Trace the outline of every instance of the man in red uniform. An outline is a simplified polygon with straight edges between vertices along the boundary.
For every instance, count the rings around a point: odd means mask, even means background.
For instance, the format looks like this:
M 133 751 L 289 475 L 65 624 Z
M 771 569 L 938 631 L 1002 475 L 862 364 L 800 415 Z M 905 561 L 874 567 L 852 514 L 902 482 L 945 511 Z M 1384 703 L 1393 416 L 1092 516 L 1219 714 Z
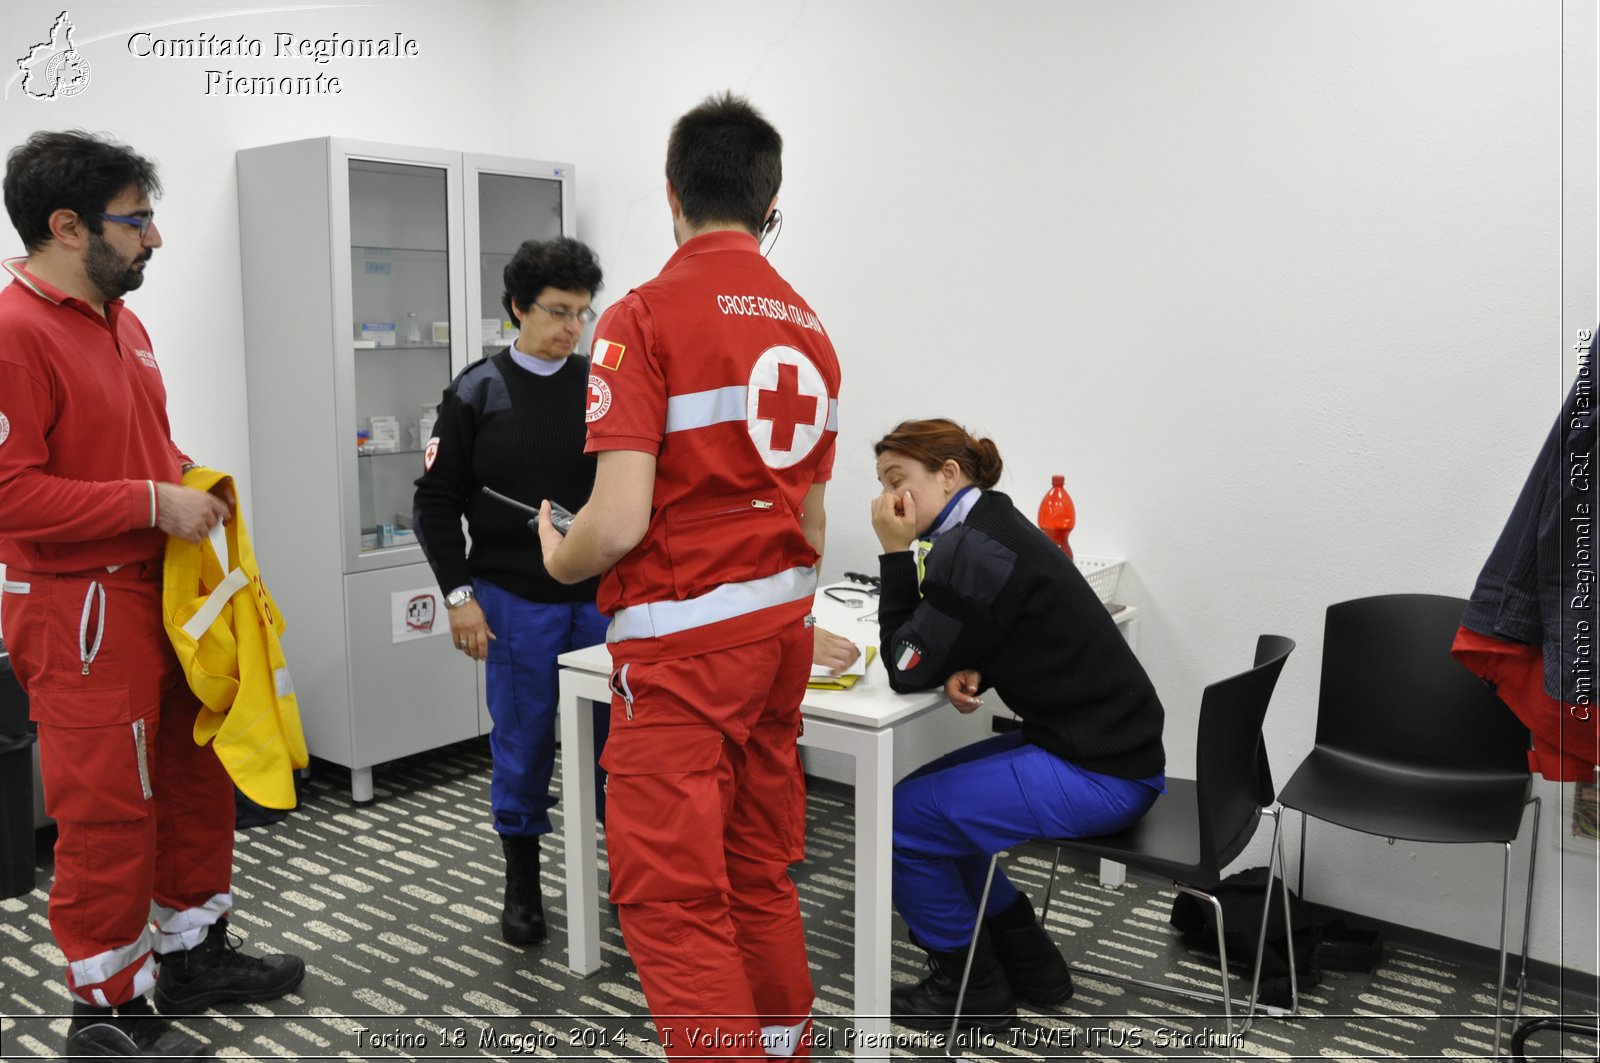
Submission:
M 666 191 L 679 247 L 658 276 L 611 307 L 597 325 L 591 356 L 588 450 L 599 454 L 595 488 L 564 541 L 542 513 L 539 529 L 548 572 L 565 583 L 604 571 L 598 605 L 612 618 L 608 636 L 614 661 L 612 723 L 603 763 L 609 773 L 606 825 L 613 902 L 664 1047 L 672 1059 L 806 1054 L 812 990 L 796 891 L 786 869 L 804 856 L 805 786 L 797 751 L 801 704 L 814 644 L 807 624 L 824 536 L 823 494 L 833 463 L 840 375 L 835 351 L 815 314 L 759 253 L 757 237 L 773 215 L 781 174 L 781 140 L 775 129 L 741 98 L 713 97 L 678 120 L 668 144 Z
M 140 285 L 154 249 L 162 245 L 149 200 L 160 189 L 153 164 L 122 145 L 78 132 L 39 132 L 9 154 L 4 181 L 4 205 L 29 254 L 3 263 L 14 279 L 0 294 L 0 561 L 6 568 L 0 615 L 12 663 L 37 723 L 45 803 L 59 830 L 48 913 L 74 999 L 67 1054 L 209 1059 L 202 1044 L 153 1013 L 144 995 L 154 987 L 157 1005 L 167 1013 L 196 1013 L 217 1002 L 270 1000 L 298 986 L 304 967 L 298 957 L 249 957 L 227 936 L 234 819 L 233 785 L 214 753 L 191 737 L 199 704 L 188 688 L 161 620 L 162 560 L 168 534 L 197 542 L 231 513 L 232 500 L 178 486 L 187 458 L 170 440 L 164 384 L 144 328 L 119 297 Z

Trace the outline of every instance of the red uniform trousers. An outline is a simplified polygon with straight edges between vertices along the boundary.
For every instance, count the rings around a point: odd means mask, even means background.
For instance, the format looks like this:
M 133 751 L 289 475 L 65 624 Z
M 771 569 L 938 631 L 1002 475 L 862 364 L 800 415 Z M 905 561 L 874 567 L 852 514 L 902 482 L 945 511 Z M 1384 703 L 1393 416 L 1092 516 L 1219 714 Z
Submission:
M 805 1024 L 814 998 L 796 889 L 787 868 L 804 857 L 805 785 L 797 745 L 801 722 L 799 707 L 810 671 L 813 642 L 811 631 L 796 622 L 791 632 L 752 644 L 692 657 L 653 662 L 627 662 L 627 642 L 616 644 L 611 729 L 603 759 L 608 775 L 606 830 L 612 890 L 624 938 L 668 1058 L 677 1060 L 762 1055 L 761 1027 Z M 795 1055 L 808 1055 L 809 1027 Z
M 209 925 L 229 907 L 235 803 L 231 780 L 210 748 L 195 745 L 192 731 L 199 704 L 189 689 L 163 626 L 159 560 L 116 570 L 62 576 L 7 570 L 1 618 L 15 674 L 29 698 L 31 718 L 37 723 L 45 809 L 56 820 L 55 873 L 48 908 L 52 931 L 67 960 L 67 985 L 79 998 L 102 1007 L 123 1003 L 154 986 L 152 950 L 164 952 L 196 945 Z M 159 935 L 150 933 L 151 901 L 158 905 Z

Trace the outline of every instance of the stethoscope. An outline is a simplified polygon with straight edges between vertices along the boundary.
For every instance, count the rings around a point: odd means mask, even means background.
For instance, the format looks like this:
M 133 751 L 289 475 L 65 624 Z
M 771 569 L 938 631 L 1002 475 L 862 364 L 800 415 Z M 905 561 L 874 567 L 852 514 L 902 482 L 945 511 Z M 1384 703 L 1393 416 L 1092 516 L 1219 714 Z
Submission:
M 830 599 L 840 603 L 851 609 L 861 609 L 879 596 L 878 579 L 855 573 L 845 573 L 846 578 L 871 585 L 859 587 L 824 587 L 824 594 Z M 868 613 L 856 618 L 858 622 L 868 622 L 875 619 L 878 611 L 876 607 Z

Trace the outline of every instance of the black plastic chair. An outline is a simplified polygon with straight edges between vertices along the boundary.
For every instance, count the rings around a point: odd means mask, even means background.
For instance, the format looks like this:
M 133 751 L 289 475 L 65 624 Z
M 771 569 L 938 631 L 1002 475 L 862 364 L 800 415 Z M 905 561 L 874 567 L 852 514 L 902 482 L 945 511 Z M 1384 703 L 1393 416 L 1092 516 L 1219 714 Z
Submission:
M 1384 838 L 1437 843 L 1497 843 L 1504 847 L 1499 969 L 1496 998 L 1494 1056 L 1499 1058 L 1506 972 L 1506 935 L 1510 853 L 1532 790 L 1527 759 L 1529 732 L 1489 686 L 1451 658 L 1450 648 L 1467 603 L 1455 597 L 1399 593 L 1336 603 L 1327 609 L 1315 744 L 1279 796 L 1283 806 L 1347 828 Z M 1535 805 L 1516 1015 L 1521 1015 L 1540 802 Z M 1304 898 L 1305 827 L 1301 833 L 1300 886 Z
M 1232 1005 L 1222 911 L 1219 901 L 1199 887 L 1220 881 L 1223 869 L 1241 853 L 1253 837 L 1262 814 L 1273 815 L 1275 825 L 1253 979 L 1239 1036 L 1246 1033 L 1256 1013 L 1262 950 L 1270 907 L 1272 874 L 1283 865 L 1279 817 L 1272 805 L 1275 795 L 1260 729 L 1276 683 L 1295 642 L 1285 636 L 1261 635 L 1252 669 L 1208 685 L 1201 698 L 1195 780 L 1167 778 L 1167 790 L 1140 821 L 1121 833 L 1090 838 L 1042 839 L 1057 846 L 1057 866 L 1063 849 L 1117 861 L 1173 880 L 1179 890 L 1209 902 L 1217 922 L 1221 992 L 1213 995 L 1181 987 L 1088 971 L 1094 975 L 1222 1004 L 1229 1031 L 1229 1055 L 1233 1044 Z M 972 953 L 970 948 L 947 1045 L 955 1045 Z M 998 859 L 998 853 L 991 861 L 973 937 L 975 943 Z M 1298 1009 L 1298 983 L 1290 949 L 1291 1015 Z M 1280 880 L 1286 927 L 1292 926 L 1286 881 Z M 1046 915 L 1057 869 L 1053 865 L 1043 907 Z

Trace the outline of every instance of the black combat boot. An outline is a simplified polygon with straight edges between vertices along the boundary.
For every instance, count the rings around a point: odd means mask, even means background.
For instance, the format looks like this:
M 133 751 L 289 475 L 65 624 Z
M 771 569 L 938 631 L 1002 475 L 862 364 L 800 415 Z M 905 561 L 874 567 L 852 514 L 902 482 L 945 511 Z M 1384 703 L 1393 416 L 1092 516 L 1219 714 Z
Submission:
M 540 887 L 540 839 L 538 835 L 515 836 L 500 834 L 507 867 L 504 908 L 501 917 L 502 938 L 515 945 L 529 945 L 546 941 L 547 933 Z
M 945 1030 L 950 1026 L 967 954 L 966 948 L 946 952 L 928 950 L 929 976 L 915 986 L 894 989 L 891 994 L 891 1010 L 894 1021 L 916 1029 Z M 1016 1024 L 1016 1003 L 986 929 L 980 930 L 969 980 L 961 1006 L 962 1028 L 1003 1029 Z
M 114 1009 L 96 1007 L 76 1000 L 66 1042 L 66 1056 L 99 1056 L 135 1058 L 158 1058 L 179 1061 L 215 1059 L 214 1055 L 198 1040 L 179 1030 L 169 1021 L 155 1014 L 144 997 L 140 996 Z
M 1036 919 L 1033 907 L 1027 897 L 1021 894 L 1010 907 L 985 921 L 985 927 L 990 935 L 996 957 L 1017 1000 L 1034 1005 L 1049 1006 L 1060 1004 L 1073 996 L 1073 986 L 1068 966 L 1057 946 Z
M 155 991 L 155 1006 L 165 1014 L 196 1014 L 215 1004 L 262 1002 L 278 998 L 294 990 L 303 981 L 304 962 L 298 956 L 279 954 L 257 956 L 242 952 L 240 938 L 230 933 L 225 915 L 207 929 L 206 937 L 192 949 L 156 956 L 160 969 Z

